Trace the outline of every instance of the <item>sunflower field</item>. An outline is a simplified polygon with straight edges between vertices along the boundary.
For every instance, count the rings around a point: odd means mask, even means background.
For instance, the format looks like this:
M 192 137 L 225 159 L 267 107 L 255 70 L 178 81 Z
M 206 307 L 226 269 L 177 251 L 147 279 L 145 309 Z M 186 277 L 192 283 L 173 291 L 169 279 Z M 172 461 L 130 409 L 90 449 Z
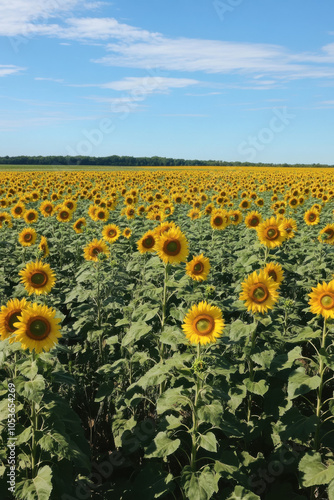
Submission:
M 154 500 L 221 500 L 334 500 L 334 275 L 334 181 L 331 169 L 201 168 L 164 170 L 41 172 L 0 172 L 0 498 L 24 500 Z

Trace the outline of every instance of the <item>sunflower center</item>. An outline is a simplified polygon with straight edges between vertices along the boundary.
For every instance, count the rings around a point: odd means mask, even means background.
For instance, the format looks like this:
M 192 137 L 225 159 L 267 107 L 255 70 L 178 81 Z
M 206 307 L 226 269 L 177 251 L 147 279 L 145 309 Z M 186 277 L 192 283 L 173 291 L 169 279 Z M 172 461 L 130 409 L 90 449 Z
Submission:
M 35 272 L 30 276 L 30 280 L 34 288 L 39 288 L 44 286 L 48 281 L 48 275 L 43 271 L 39 270 Z
M 105 213 L 103 211 L 99 211 L 97 215 L 99 219 L 103 219 L 105 217 Z
M 323 295 L 320 300 L 322 306 L 326 309 L 332 309 L 334 306 L 334 295 L 326 294 L 327 295 Z
M 73 204 L 72 202 L 67 202 L 66 205 L 68 209 L 72 210 L 74 205 Z
M 13 311 L 7 315 L 5 320 L 6 328 L 8 331 L 13 332 L 17 329 L 14 327 L 14 323 L 18 322 L 18 318 L 21 314 L 21 310 L 15 310 L 17 311 Z
M 215 325 L 214 320 L 211 316 L 207 315 L 201 315 L 195 319 L 194 324 L 195 329 L 198 335 L 204 335 L 202 336 L 209 335 L 213 330 Z
M 94 248 L 93 248 L 91 252 L 93 256 L 97 256 L 102 250 L 100 248 L 96 247 Z
M 15 210 L 16 215 L 17 214 L 21 214 L 22 212 L 22 208 L 20 207 L 16 207 Z
M 223 224 L 223 220 L 222 217 L 218 216 L 214 218 L 214 224 L 217 226 L 219 226 Z
M 33 237 L 31 233 L 28 233 L 24 235 L 24 240 L 25 242 L 29 242 L 31 241 Z
M 258 225 L 259 221 L 257 217 L 252 217 L 251 221 L 250 219 L 250 224 L 252 227 L 256 227 Z
M 292 199 L 290 203 L 292 204 L 290 205 L 296 205 L 297 204 L 297 200 L 293 199 Z
M 37 316 L 37 317 L 32 318 L 29 322 L 27 326 L 27 330 L 26 332 L 28 336 L 34 340 L 40 341 L 46 338 L 49 334 L 51 330 L 51 326 L 49 322 L 45 318 Z
M 76 226 L 77 229 L 81 229 L 83 225 L 83 221 L 82 223 L 81 221 L 77 223 Z
M 274 240 L 278 238 L 279 236 L 279 230 L 277 228 L 273 227 L 269 227 L 266 232 L 266 235 L 267 239 L 272 240 Z
M 334 235 L 334 230 L 332 229 L 327 229 L 325 232 L 327 239 L 332 239 Z
M 115 229 L 110 229 L 108 233 L 108 236 L 112 238 L 116 236 L 116 232 Z
M 31 221 L 35 219 L 35 214 L 33 213 L 29 213 L 28 216 L 28 220 Z
M 171 255 L 173 256 L 178 255 L 181 249 L 181 245 L 179 241 L 177 240 L 167 240 L 164 245 L 163 249 L 164 251 L 167 255 Z
M 50 213 L 52 210 L 52 206 L 48 205 L 44 208 L 45 212 Z
M 193 273 L 195 274 L 199 274 L 203 272 L 204 268 L 204 266 L 202 262 L 197 262 L 199 263 L 196 263 L 193 269 Z
M 311 222 L 315 221 L 316 217 L 316 215 L 312 213 L 309 215 L 309 221 Z
M 149 236 L 145 238 L 142 243 L 144 247 L 149 249 L 153 247 L 155 243 L 154 238 L 151 236 Z
M 267 288 L 264 284 L 260 283 L 259 283 L 255 285 L 251 293 L 251 297 L 253 301 L 260 304 L 266 301 L 269 295 L 269 292 Z
M 69 217 L 69 213 L 66 211 L 62 211 L 60 214 L 61 219 L 65 219 L 64 220 L 68 218 Z

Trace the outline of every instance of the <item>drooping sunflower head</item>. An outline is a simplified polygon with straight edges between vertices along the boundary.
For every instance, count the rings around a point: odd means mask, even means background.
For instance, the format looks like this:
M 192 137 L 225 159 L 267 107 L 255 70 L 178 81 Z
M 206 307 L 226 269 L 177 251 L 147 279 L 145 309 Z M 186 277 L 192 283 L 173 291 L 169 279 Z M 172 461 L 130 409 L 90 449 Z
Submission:
M 49 249 L 47 239 L 46 237 L 42 236 L 41 239 L 40 243 L 38 247 L 38 248 L 42 253 L 42 257 L 44 258 L 48 256 L 50 252 L 49 253 Z
M 110 243 L 113 243 L 119 239 L 121 232 L 118 226 L 114 224 L 110 224 L 106 226 L 105 225 L 102 231 L 103 238 Z
M 101 239 L 102 240 L 93 239 L 93 241 L 88 244 L 84 249 L 84 258 L 89 261 L 93 261 L 98 262 L 100 258 L 99 255 L 104 254 L 107 258 L 110 254 L 110 252 L 108 247 L 105 242 Z
M 260 242 L 269 248 L 274 248 L 281 245 L 287 238 L 287 234 L 282 224 L 282 220 L 278 219 L 274 217 L 271 217 L 258 225 L 256 230 Z
M 242 284 L 242 291 L 240 295 L 240 300 L 243 300 L 248 310 L 254 313 L 265 313 L 268 309 L 272 309 L 278 298 L 278 294 L 277 290 L 280 285 L 271 279 L 265 270 L 260 270 L 258 274 L 255 270 L 252 274 L 251 273 L 248 277 Z
M 5 227 L 12 227 L 11 215 L 6 212 L 0 212 L 0 228 L 4 226 Z
M 201 344 L 214 343 L 221 335 L 225 324 L 223 319 L 221 310 L 218 307 L 210 305 L 206 302 L 203 301 L 198 304 L 193 306 L 188 312 L 183 323 L 182 328 L 186 336 L 192 344 Z
M 188 246 L 188 242 L 185 236 L 179 228 L 172 228 L 161 235 L 157 240 L 155 247 L 155 249 L 162 261 L 167 264 L 168 263 L 174 264 L 186 261 L 189 251 Z
M 19 274 L 21 277 L 20 281 L 24 284 L 25 288 L 30 295 L 34 293 L 37 295 L 46 294 L 50 292 L 54 285 L 56 280 L 54 271 L 52 271 L 49 265 L 40 261 L 32 262 L 27 264 L 25 268 L 20 271 Z
M 35 304 L 27 306 L 22 312 L 14 326 L 17 329 L 14 331 L 15 341 L 21 342 L 22 349 L 28 349 L 31 353 L 34 349 L 36 353 L 47 352 L 56 344 L 61 336 L 59 323 L 61 319 L 55 318 L 56 311 L 55 310 L 44 305 Z
M 143 254 L 149 252 L 154 252 L 155 250 L 155 246 L 157 239 L 157 235 L 155 231 L 147 231 L 137 243 L 137 247 L 139 252 Z
M 11 338 L 10 342 L 14 341 L 13 340 L 12 336 L 16 330 L 14 323 L 18 322 L 18 317 L 22 314 L 22 310 L 28 306 L 29 302 L 24 298 L 20 300 L 18 299 L 12 299 L 7 302 L 6 306 L 1 306 L 0 317 L 0 336 L 3 341 L 7 338 Z
M 311 313 L 318 315 L 321 315 L 325 318 L 334 318 L 334 279 L 328 283 L 323 282 L 322 286 L 320 283 L 314 288 L 312 288 L 312 291 L 309 295 L 310 299 L 309 301 Z
M 82 218 L 77 219 L 74 223 L 72 227 L 73 227 L 74 231 L 78 234 L 82 233 L 87 224 L 86 221 L 86 219 L 82 217 Z
M 284 272 L 280 264 L 273 262 L 267 263 L 264 269 L 267 273 L 270 278 L 279 285 L 280 285 L 283 279 Z
M 325 243 L 327 244 L 334 245 L 334 224 L 327 224 L 320 232 L 318 239 L 321 243 Z
M 196 281 L 203 281 L 207 279 L 208 274 L 210 270 L 210 263 L 208 258 L 202 254 L 194 257 L 191 261 L 187 263 L 186 268 L 186 274 Z
M 250 229 L 256 229 L 256 228 L 262 221 L 262 216 L 259 212 L 255 211 L 250 211 L 245 218 L 245 225 Z
M 32 245 L 36 242 L 37 235 L 36 231 L 32 228 L 26 228 L 21 231 L 21 232 L 18 239 L 20 244 L 23 246 L 28 247 Z

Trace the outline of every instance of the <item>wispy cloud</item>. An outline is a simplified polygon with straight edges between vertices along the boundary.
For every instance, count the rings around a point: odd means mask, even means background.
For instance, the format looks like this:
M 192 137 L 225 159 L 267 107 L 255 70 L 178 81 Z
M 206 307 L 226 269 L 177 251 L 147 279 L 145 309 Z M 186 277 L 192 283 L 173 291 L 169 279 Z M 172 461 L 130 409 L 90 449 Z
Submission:
M 0 77 L 3 77 L 8 76 L 14 74 L 20 73 L 22 71 L 26 69 L 24 68 L 13 65 L 0 65 Z
M 49 81 L 57 83 L 63 83 L 64 81 L 64 79 L 58 79 L 46 77 L 35 77 L 34 79 L 37 81 Z

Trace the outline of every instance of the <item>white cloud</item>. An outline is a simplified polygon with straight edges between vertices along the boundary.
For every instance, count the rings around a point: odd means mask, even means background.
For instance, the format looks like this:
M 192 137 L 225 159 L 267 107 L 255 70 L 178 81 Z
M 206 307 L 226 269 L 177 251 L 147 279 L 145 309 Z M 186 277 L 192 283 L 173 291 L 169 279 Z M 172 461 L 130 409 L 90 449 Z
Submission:
M 25 68 L 20 67 L 13 65 L 0 65 L 0 77 L 3 77 L 18 73 L 24 70 Z
M 44 77 L 35 77 L 34 79 L 37 81 L 49 81 L 59 83 L 63 83 L 64 81 L 63 79 L 59 79 Z

